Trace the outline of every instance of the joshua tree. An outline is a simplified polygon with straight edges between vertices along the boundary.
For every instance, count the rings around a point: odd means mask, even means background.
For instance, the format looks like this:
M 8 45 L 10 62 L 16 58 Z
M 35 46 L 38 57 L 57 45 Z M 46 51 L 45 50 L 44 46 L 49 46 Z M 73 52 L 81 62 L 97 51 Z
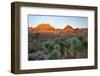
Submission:
M 33 40 L 36 41 L 36 38 L 37 40 L 40 34 L 38 33 L 34 33 Z

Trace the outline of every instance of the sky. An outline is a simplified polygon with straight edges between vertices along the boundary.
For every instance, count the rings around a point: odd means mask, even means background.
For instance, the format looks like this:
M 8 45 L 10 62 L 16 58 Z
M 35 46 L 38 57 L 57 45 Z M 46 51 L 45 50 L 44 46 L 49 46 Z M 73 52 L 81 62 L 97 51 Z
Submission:
M 45 24 L 49 24 L 54 27 L 57 28 L 63 29 L 65 26 L 70 25 L 74 28 L 87 28 L 88 26 L 88 17 L 84 17 L 70 16 L 53 16 L 39 15 L 29 15 L 28 18 L 28 26 L 31 27 L 35 27 L 39 24 L 43 24 L 41 23 Z

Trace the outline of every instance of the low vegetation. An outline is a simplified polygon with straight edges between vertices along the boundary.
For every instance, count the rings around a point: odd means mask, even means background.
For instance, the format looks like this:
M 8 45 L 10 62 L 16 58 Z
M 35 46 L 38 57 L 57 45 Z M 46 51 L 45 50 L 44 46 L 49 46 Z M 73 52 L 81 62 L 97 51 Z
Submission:
M 52 37 L 48 35 L 46 35 L 43 37 L 39 34 L 34 34 L 30 33 L 29 35 L 28 48 L 28 59 L 31 60 L 46 60 L 61 59 L 72 59 L 83 58 L 87 58 L 88 43 L 87 36 L 85 35 L 79 34 L 81 35 L 76 35 L 74 36 L 75 35 L 70 36 L 72 35 L 60 36 L 61 37 L 56 36 L 52 36 Z

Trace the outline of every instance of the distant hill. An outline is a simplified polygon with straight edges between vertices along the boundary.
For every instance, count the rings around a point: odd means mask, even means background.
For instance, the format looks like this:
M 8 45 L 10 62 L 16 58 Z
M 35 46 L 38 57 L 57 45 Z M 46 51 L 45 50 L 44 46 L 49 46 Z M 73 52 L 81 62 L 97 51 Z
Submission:
M 65 31 L 70 33 L 74 32 L 74 28 L 70 25 L 67 25 L 64 29 Z
M 38 24 L 37 28 L 36 26 L 35 29 L 40 30 L 52 30 L 56 29 L 49 24 Z
M 37 27 L 32 28 L 34 27 L 29 27 L 28 30 L 29 32 L 34 33 L 53 33 L 57 34 L 64 33 L 74 33 L 83 32 L 87 32 L 87 28 L 75 28 L 77 29 L 74 28 L 70 25 L 66 25 L 64 29 L 59 29 L 55 28 L 49 24 L 47 24 L 41 23 L 43 24 L 38 24 Z

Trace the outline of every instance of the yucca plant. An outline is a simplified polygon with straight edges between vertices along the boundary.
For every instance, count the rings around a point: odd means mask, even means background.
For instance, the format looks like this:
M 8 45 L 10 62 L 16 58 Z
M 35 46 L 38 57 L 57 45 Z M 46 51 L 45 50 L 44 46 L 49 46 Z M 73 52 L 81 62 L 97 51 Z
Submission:
M 80 57 L 80 53 L 82 50 L 82 42 L 76 37 L 72 37 L 71 40 L 71 53 L 72 57 L 77 57 L 75 58 Z
M 55 43 L 55 44 L 52 45 L 53 49 L 52 49 L 51 53 L 48 54 L 48 59 L 59 59 L 61 55 L 60 50 L 60 45 Z
M 59 44 L 54 42 L 50 42 L 48 43 L 47 43 L 43 45 L 44 51 L 45 54 L 48 59 L 59 59 L 61 54 L 60 53 L 60 49 L 61 49 Z
M 69 58 L 70 55 L 69 50 L 71 46 L 70 39 L 71 38 L 67 37 L 65 38 L 64 39 L 63 51 L 63 58 Z

